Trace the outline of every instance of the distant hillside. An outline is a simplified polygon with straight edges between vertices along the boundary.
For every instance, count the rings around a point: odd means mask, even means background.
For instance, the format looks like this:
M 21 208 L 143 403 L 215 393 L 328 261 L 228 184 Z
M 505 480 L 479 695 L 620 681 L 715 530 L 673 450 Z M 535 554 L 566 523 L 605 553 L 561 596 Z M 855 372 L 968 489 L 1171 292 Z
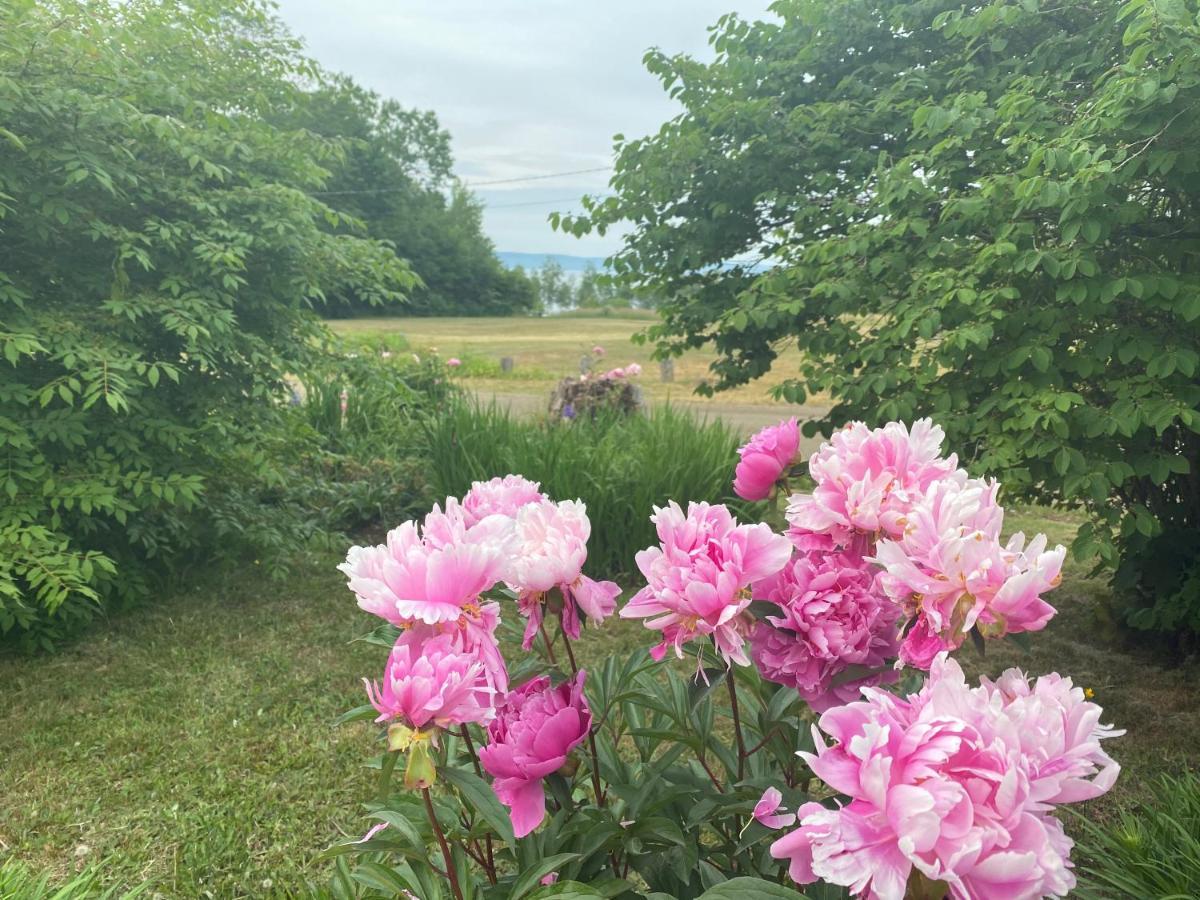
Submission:
M 604 257 L 588 257 L 558 254 L 548 254 L 509 252 L 497 252 L 497 256 L 505 267 L 512 268 L 520 266 L 526 269 L 538 269 L 542 267 L 549 261 L 555 261 L 567 272 L 584 272 L 589 265 L 597 269 L 604 269 Z

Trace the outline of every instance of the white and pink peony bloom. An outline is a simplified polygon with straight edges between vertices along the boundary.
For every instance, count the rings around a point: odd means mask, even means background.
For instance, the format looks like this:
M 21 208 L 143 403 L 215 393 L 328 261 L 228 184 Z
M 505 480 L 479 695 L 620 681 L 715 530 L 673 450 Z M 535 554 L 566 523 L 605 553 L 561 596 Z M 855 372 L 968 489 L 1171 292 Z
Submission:
M 690 502 L 686 515 L 673 500 L 667 507 L 656 507 L 652 518 L 662 545 L 640 551 L 635 559 L 647 583 L 619 613 L 624 618 L 643 618 L 647 628 L 663 632 L 661 642 L 650 651 L 653 658 L 660 661 L 671 646 L 682 659 L 684 643 L 710 636 L 726 663 L 749 664 L 744 642 L 752 624 L 745 612 L 751 601 L 750 584 L 775 574 L 787 563 L 793 549 L 785 537 L 774 534 L 766 524 L 739 525 L 724 506 Z
M 462 507 L 466 525 L 473 526 L 489 516 L 498 515 L 514 518 L 523 506 L 548 500 L 547 496 L 541 491 L 539 483 L 530 481 L 521 475 L 511 474 L 502 477 L 495 477 L 488 481 L 476 481 L 462 500 Z
M 793 418 L 759 430 L 739 451 L 740 460 L 736 467 L 733 487 L 736 494 L 746 500 L 755 501 L 766 499 L 795 462 L 798 456 L 800 435 L 797 420 Z
M 986 637 L 1043 629 L 1056 610 L 1040 596 L 1058 585 L 1066 551 L 1062 545 L 1047 551 L 1045 535 L 1037 535 L 1026 547 L 1024 535 L 1018 532 L 1004 545 L 1000 539 L 1004 511 L 996 501 L 998 486 L 995 482 L 948 480 L 931 486 L 923 501 L 906 516 L 903 532 L 897 539 L 880 539 L 873 558 L 883 569 L 879 583 L 887 594 L 918 621 L 907 631 L 900 659 L 923 669 L 939 650 L 959 647 L 973 627 Z
M 505 577 L 512 588 L 518 592 L 519 609 L 527 619 L 523 647 L 528 651 L 542 622 L 550 592 L 557 589 L 562 599 L 561 619 L 564 632 L 572 639 L 580 638 L 582 617 L 598 623 L 614 613 L 620 589 L 614 582 L 597 582 L 582 574 L 591 527 L 583 501 L 543 501 L 525 505 L 518 511 L 515 522 L 515 541 L 512 561 Z
M 457 620 L 466 606 L 476 603 L 482 593 L 500 581 L 512 549 L 512 521 L 499 516 L 491 516 L 468 529 L 462 509 L 454 498 L 447 498 L 445 513 L 436 504 L 420 528 L 411 520 L 388 532 L 386 544 L 372 547 L 352 547 L 339 570 L 345 573 L 361 608 L 399 626 L 418 621 L 430 624 Z
M 1057 675 L 1044 676 L 1032 684 L 1017 670 L 1009 670 L 996 682 L 969 688 L 958 664 L 943 654 L 934 659 L 929 679 L 922 691 L 905 699 L 868 687 L 864 700 L 824 712 L 819 727 L 837 742 L 829 747 L 814 728 L 817 754 L 802 754 L 817 777 L 852 799 L 839 810 L 808 802 L 799 809 L 799 828 L 773 843 L 772 856 L 789 860 L 791 877 L 802 885 L 820 879 L 849 888 L 856 896 L 879 900 L 903 900 L 911 880 L 941 883 L 954 900 L 1004 900 L 1064 895 L 1075 886 L 1068 855 L 1073 844 L 1051 813 L 1055 804 L 1089 799 L 1110 790 L 1120 770 L 1100 742 L 1123 733 L 1099 724 L 1100 707 L 1087 701 L 1083 691 Z
M 794 688 L 816 712 L 856 699 L 862 686 L 895 679 L 896 675 L 887 663 L 898 655 L 900 608 L 876 588 L 876 574 L 865 561 L 838 554 L 797 554 L 778 574 L 754 585 L 754 598 L 774 604 L 781 612 L 758 623 L 751 636 L 752 658 L 763 678 Z M 876 670 L 847 678 L 850 667 Z
M 364 681 L 369 700 L 378 712 L 377 722 L 394 721 L 418 733 L 430 727 L 446 728 L 467 723 L 485 724 L 493 719 L 495 690 L 484 660 L 479 653 L 464 649 L 463 643 L 453 634 L 428 632 L 424 627 L 404 631 L 393 647 L 381 682 Z
M 793 495 L 786 512 L 791 535 L 801 549 L 852 548 L 860 552 L 869 550 L 876 535 L 899 537 L 904 528 L 904 519 L 933 483 L 946 480 L 966 480 L 966 473 L 957 468 L 957 456 L 941 457 L 944 431 L 927 419 L 920 419 L 909 428 L 897 421 L 873 430 L 860 422 L 850 423 L 831 437 L 809 460 L 809 471 L 816 484 L 811 495 Z
M 519 838 L 531 833 L 545 817 L 545 798 L 542 780 L 565 764 L 569 755 L 586 737 L 591 727 L 592 717 L 583 690 L 586 674 L 582 669 L 574 678 L 553 688 L 547 675 L 538 677 L 507 694 L 499 706 L 498 715 L 488 728 L 488 743 L 480 752 L 480 764 L 494 779 L 493 788 L 498 798 L 509 808 L 515 836 Z

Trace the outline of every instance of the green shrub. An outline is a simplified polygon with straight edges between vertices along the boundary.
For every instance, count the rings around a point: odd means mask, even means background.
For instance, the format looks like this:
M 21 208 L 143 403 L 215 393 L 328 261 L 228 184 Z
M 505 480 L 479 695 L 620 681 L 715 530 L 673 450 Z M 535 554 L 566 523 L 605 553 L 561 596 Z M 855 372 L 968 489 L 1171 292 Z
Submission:
M 687 413 L 664 405 L 637 417 L 614 416 L 568 422 L 523 420 L 494 405 L 458 403 L 430 422 L 428 433 L 432 480 L 439 495 L 463 495 L 474 481 L 514 472 L 541 483 L 543 490 L 556 499 L 583 499 L 593 528 L 588 553 L 588 572 L 611 577 L 631 571 L 635 553 L 657 541 L 649 517 L 652 507 L 673 499 L 684 505 L 689 501 L 735 502 L 731 486 L 739 436 L 721 422 L 699 422 Z
M 255 550 L 218 537 L 248 509 L 268 509 L 260 495 L 284 478 L 272 451 L 284 372 L 302 370 L 321 328 L 310 308 L 332 292 L 346 290 L 379 301 L 398 298 L 416 279 L 388 246 L 350 234 L 353 225 L 307 192 L 321 189 L 327 173 L 322 164 L 339 156 L 338 143 L 270 125 L 271 112 L 296 100 L 299 82 L 313 69 L 294 42 L 255 0 L 97 4 L 80 0 L 19 1 L 0 5 L 0 335 L 0 632 L 21 633 L 26 643 L 43 644 L 87 617 L 98 600 L 143 595 L 165 563 L 200 549 L 206 558 Z
M 1194 562 L 1200 523 L 1200 249 L 1194 224 L 1200 197 L 1200 29 L 1196 1 L 1104 0 L 1063 4 L 1012 0 L 967 4 L 954 0 L 784 0 L 772 7 L 778 19 L 752 23 L 730 14 L 712 30 L 713 61 L 651 52 L 646 62 L 684 109 L 652 136 L 619 143 L 611 196 L 585 201 L 586 215 L 560 221 L 570 232 L 627 228 L 625 247 L 609 262 L 627 286 L 661 295 L 662 324 L 648 329 L 663 353 L 712 346 L 715 382 L 724 388 L 764 375 L 790 345 L 803 360 L 779 393 L 794 402 L 821 391 L 834 399 L 819 427 L 826 433 L 853 418 L 871 423 L 933 415 L 973 468 L 1003 480 L 1009 497 L 1087 510 L 1093 521 L 1079 530 L 1073 553 L 1114 570 L 1127 624 L 1171 636 L 1200 635 L 1200 575 Z
M 1076 869 L 1079 885 L 1073 895 L 1088 900 L 1113 900 L 1130 897 L 1145 900 L 1182 900 L 1200 896 L 1200 774 L 1189 772 L 1179 777 L 1163 776 L 1143 802 L 1125 809 L 1112 822 L 1098 824 L 1076 814 L 1079 862 Z

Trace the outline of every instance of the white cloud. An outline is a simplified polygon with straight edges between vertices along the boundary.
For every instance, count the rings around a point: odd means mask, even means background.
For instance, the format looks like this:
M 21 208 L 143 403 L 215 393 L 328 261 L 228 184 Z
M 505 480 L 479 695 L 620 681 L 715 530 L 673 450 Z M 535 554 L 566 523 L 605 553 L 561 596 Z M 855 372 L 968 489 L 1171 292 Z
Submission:
M 604 166 L 611 162 L 611 138 L 617 133 L 633 136 L 650 133 L 678 110 L 640 60 L 649 46 L 708 57 L 707 27 L 731 9 L 750 19 L 764 16 L 768 0 L 449 0 L 280 0 L 280 17 L 306 42 L 310 54 L 326 67 L 349 74 L 363 84 L 408 106 L 434 110 L 452 135 L 457 174 L 469 181 L 487 181 Z M 530 183 L 481 187 L 478 194 L 493 207 L 485 215 L 485 226 L 500 250 L 605 255 L 620 246 L 620 235 L 576 239 L 553 232 L 545 220 L 550 211 L 577 208 L 577 203 L 537 204 L 606 190 L 607 175 L 595 173 Z

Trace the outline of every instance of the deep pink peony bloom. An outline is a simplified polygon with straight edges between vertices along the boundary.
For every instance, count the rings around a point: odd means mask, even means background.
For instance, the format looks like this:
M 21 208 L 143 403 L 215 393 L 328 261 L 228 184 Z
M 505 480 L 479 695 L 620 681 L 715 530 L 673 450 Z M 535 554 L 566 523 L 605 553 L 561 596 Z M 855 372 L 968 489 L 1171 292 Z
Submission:
M 348 576 L 350 589 L 356 594 L 361 608 L 400 626 L 419 620 L 429 624 L 458 620 L 465 606 L 472 604 L 501 578 L 511 552 L 512 524 L 502 517 L 492 516 L 468 529 L 462 509 L 452 497 L 447 499 L 445 513 L 436 504 L 420 528 L 411 520 L 388 533 L 386 545 L 350 548 L 346 562 L 337 567 Z
M 624 618 L 644 618 L 646 627 L 663 632 L 662 641 L 650 651 L 653 658 L 660 661 L 672 645 L 681 659 L 683 643 L 710 635 L 727 663 L 750 664 L 745 652 L 745 639 L 751 624 L 745 612 L 751 601 L 749 584 L 777 573 L 787 562 L 792 549 L 787 539 L 772 532 L 766 524 L 739 525 L 724 506 L 690 502 L 686 516 L 673 500 L 667 507 L 656 508 L 653 517 L 662 546 L 641 550 L 635 561 L 648 582 L 619 613 Z
M 795 417 L 760 430 L 739 450 L 740 460 L 735 470 L 734 491 L 742 498 L 751 501 L 759 501 L 767 498 L 776 484 L 794 463 L 798 454 L 800 433 Z
M 579 639 L 581 632 L 581 615 L 595 622 L 602 621 L 614 612 L 620 589 L 614 582 L 596 582 L 581 573 L 587 554 L 586 544 L 590 535 L 590 523 L 582 501 L 543 501 L 524 505 L 516 515 L 516 537 L 512 561 L 505 579 L 519 594 L 519 608 L 527 619 L 523 647 L 529 649 L 542 621 L 548 593 L 557 588 L 563 597 L 562 622 L 564 631 L 571 639 Z
M 520 475 L 510 474 L 501 478 L 497 476 L 486 482 L 476 481 L 462 500 L 462 508 L 467 526 L 474 526 L 488 516 L 499 515 L 514 518 L 523 506 L 549 499 L 540 489 L 540 483 L 530 481 Z
M 903 534 L 897 539 L 880 540 L 874 558 L 884 569 L 879 582 L 887 594 L 919 620 L 906 637 L 902 661 L 923 668 L 942 646 L 951 650 L 960 646 L 973 627 L 986 637 L 1043 629 L 1055 611 L 1040 595 L 1058 585 L 1066 548 L 1046 549 L 1046 536 L 1038 534 L 1026 548 L 1024 534 L 1016 533 L 1005 546 L 999 542 L 1004 512 L 996 501 L 998 483 L 973 480 L 964 482 L 946 481 L 931 486 L 923 501 L 907 515 Z
M 799 808 L 800 827 L 772 844 L 772 856 L 789 860 L 791 877 L 803 885 L 820 879 L 849 888 L 857 896 L 881 900 L 901 900 L 914 873 L 945 885 L 955 900 L 1004 900 L 1064 895 L 1075 886 L 1068 859 L 1072 843 L 1051 813 L 1055 804 L 1096 797 L 1111 788 L 1120 770 L 1099 743 L 1123 733 L 1099 724 L 1100 708 L 1086 700 L 1083 691 L 1057 675 L 1044 676 L 1032 684 L 1016 669 L 1005 673 L 997 683 L 968 688 L 959 665 L 942 653 L 933 663 L 929 680 L 921 692 L 904 699 L 868 687 L 865 700 L 827 711 L 820 717 L 820 728 L 837 742 L 828 747 L 815 729 L 816 754 L 802 754 L 816 775 L 851 801 L 838 810 L 811 803 Z
M 364 679 L 369 700 L 379 713 L 376 722 L 395 720 L 417 732 L 431 726 L 445 728 L 470 722 L 485 724 L 494 718 L 494 688 L 480 654 L 464 650 L 460 639 L 453 634 L 429 633 L 423 626 L 403 632 L 393 647 L 381 682 L 372 683 Z
M 966 480 L 966 474 L 957 468 L 957 456 L 940 457 L 944 431 L 927 419 L 915 421 L 910 429 L 898 421 L 873 430 L 858 421 L 843 427 L 809 459 L 809 473 L 817 484 L 811 495 L 793 495 L 786 516 L 793 529 L 789 532 L 801 549 L 815 549 L 811 535 L 824 535 L 830 547 L 851 548 L 867 537 L 866 546 L 855 547 L 861 552 L 868 551 L 875 534 L 900 536 L 906 516 L 933 483 L 945 480 Z
M 586 674 L 582 669 L 573 680 L 552 687 L 547 676 L 535 678 L 506 695 L 499 707 L 497 716 L 488 728 L 488 744 L 480 750 L 480 761 L 484 769 L 494 777 L 493 788 L 497 796 L 509 809 L 515 835 L 520 838 L 533 831 L 545 817 L 545 802 L 542 779 L 562 767 L 572 750 L 585 740 L 593 720 L 583 690 Z
M 861 686 L 896 679 L 895 671 L 883 666 L 897 655 L 899 607 L 876 588 L 874 568 L 864 561 L 841 554 L 798 554 L 778 574 L 754 585 L 754 598 L 775 604 L 782 613 L 759 622 L 751 636 L 752 658 L 763 677 L 795 689 L 816 712 L 858 698 Z M 849 678 L 843 674 L 853 665 L 878 670 Z
M 462 365 L 462 363 L 460 359 L 456 357 L 451 357 L 446 360 L 446 365 L 451 368 L 456 368 Z
M 606 372 L 601 376 L 602 380 L 616 380 L 624 378 L 626 375 L 626 369 L 618 367 L 610 370 Z

